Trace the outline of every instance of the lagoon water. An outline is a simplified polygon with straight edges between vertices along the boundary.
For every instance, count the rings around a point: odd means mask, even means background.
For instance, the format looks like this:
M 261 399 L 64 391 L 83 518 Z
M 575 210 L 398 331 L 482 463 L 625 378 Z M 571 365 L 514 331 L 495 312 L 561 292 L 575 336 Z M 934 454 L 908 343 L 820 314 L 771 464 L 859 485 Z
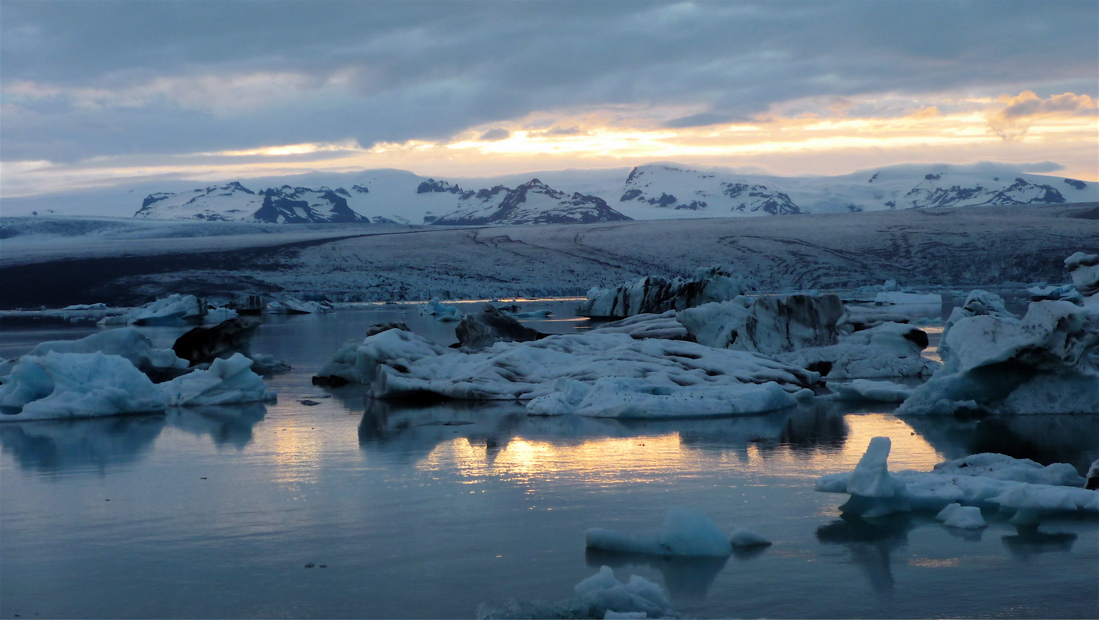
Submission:
M 760 416 L 652 422 L 527 417 L 518 403 L 409 406 L 370 401 L 359 388 L 325 389 L 311 385 L 310 377 L 338 347 L 376 321 L 405 320 L 417 331 L 449 343 L 453 324 L 436 324 L 404 306 L 363 306 L 326 315 L 267 316 L 252 349 L 289 361 L 295 371 L 268 380 L 280 395 L 277 404 L 172 411 L 165 415 L 0 425 L 0 618 L 221 618 L 254 617 L 392 618 L 471 617 L 511 601 L 556 601 L 572 597 L 574 585 L 608 564 L 621 580 L 635 573 L 664 586 L 679 614 L 696 617 L 1099 617 L 1099 520 L 1067 518 L 1045 520 L 1037 531 L 1019 531 L 1002 515 L 986 512 L 989 528 L 974 533 L 949 530 L 921 512 L 868 521 L 839 516 L 845 496 L 814 492 L 817 476 L 852 469 L 874 435 L 892 438 L 891 469 L 930 469 L 937 461 L 994 450 L 1046 462 L 1070 462 L 1082 470 L 1099 455 L 1099 416 L 1039 416 L 968 421 L 893 417 L 892 406 L 860 407 L 826 401 Z M 764 550 L 720 560 L 667 559 L 585 552 L 583 530 L 595 526 L 639 534 L 659 529 L 668 507 L 697 506 L 726 531 L 749 527 L 775 542 Z M 0 334 L 0 357 L 19 355 L 42 340 L 82 337 L 95 327 L 7 327 Z M 542 331 L 566 332 L 586 324 L 570 316 L 571 302 L 524 304 L 524 309 L 551 307 L 561 320 L 528 322 Z M 148 328 L 158 346 L 168 346 L 185 328 Z

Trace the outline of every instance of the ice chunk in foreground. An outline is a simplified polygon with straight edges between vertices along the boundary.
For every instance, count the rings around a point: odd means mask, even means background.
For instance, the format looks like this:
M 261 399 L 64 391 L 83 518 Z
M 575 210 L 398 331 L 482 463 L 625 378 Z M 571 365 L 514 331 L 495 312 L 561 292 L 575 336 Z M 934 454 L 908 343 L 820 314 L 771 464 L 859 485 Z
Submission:
M 632 535 L 599 528 L 588 529 L 585 533 L 586 547 L 610 551 L 668 556 L 728 556 L 732 550 L 730 539 L 701 511 L 689 508 L 668 509 L 663 526 L 656 534 Z
M 18 360 L 0 388 L 0 407 L 16 412 L 10 413 L 0 411 L 0 421 L 10 421 L 86 417 L 148 412 L 163 410 L 167 404 L 167 398 L 161 389 L 124 357 L 99 353 L 61 353 L 49 351 L 40 356 L 23 356 Z
M 891 382 L 856 379 L 848 383 L 840 383 L 828 382 L 827 387 L 834 392 L 838 400 L 853 401 L 890 402 L 903 402 L 912 392 L 912 388 Z
M 950 355 L 942 369 L 912 394 L 897 410 L 897 414 L 949 414 L 961 411 L 974 410 L 984 413 L 1024 414 L 1039 413 L 1099 413 L 1099 312 L 1099 306 L 1082 308 L 1065 301 L 1032 302 L 1025 317 L 1020 321 L 988 315 L 964 318 L 956 322 L 945 337 Z
M 846 512 L 854 512 L 867 516 L 878 516 L 883 512 L 864 513 L 866 507 L 876 508 L 856 493 L 877 493 L 877 499 L 888 496 L 889 488 L 893 487 L 894 511 L 911 510 L 939 511 L 953 503 L 969 506 L 996 508 L 1016 513 L 1013 524 L 1035 523 L 1041 514 L 1076 513 L 1099 515 L 1099 493 L 1082 488 L 1082 479 L 1070 465 L 1058 464 L 1045 467 L 1026 459 L 1014 459 L 1004 455 L 980 454 L 940 464 L 931 472 L 904 471 L 890 474 L 885 468 L 884 458 L 887 454 L 882 442 L 873 443 L 882 438 L 875 438 L 854 472 L 826 475 L 816 480 L 817 491 L 852 494 L 852 499 L 841 508 Z
M 685 327 L 677 319 L 677 310 L 669 310 L 661 314 L 646 313 L 619 320 L 598 325 L 592 329 L 605 333 L 625 333 L 636 339 L 651 338 L 659 338 L 675 340 L 682 340 L 687 339 L 688 333 Z
M 677 613 L 661 587 L 637 575 L 633 575 L 624 583 L 616 578 L 611 567 L 602 566 L 596 574 L 585 579 L 574 587 L 575 597 L 558 603 L 540 602 L 512 602 L 501 606 L 479 605 L 476 616 L 481 619 L 530 618 L 653 618 L 676 617 Z
M 239 353 L 235 353 L 227 359 L 215 359 L 208 370 L 196 370 L 161 385 L 169 405 L 182 406 L 197 406 L 220 405 L 267 401 L 275 399 L 275 393 L 268 390 L 262 378 L 250 370 L 252 360 Z

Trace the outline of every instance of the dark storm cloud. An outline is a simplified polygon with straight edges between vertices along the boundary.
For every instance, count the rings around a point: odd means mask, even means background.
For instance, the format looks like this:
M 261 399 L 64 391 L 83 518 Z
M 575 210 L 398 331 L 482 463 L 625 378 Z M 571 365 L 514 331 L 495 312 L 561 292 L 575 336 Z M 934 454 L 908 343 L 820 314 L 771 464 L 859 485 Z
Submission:
M 809 96 L 847 96 L 882 92 L 919 93 L 958 90 L 988 94 L 1037 90 L 1042 97 L 1070 90 L 1095 94 L 1098 5 L 1094 2 L 775 2 L 771 3 L 553 2 L 293 2 L 120 2 L 6 1 L 0 26 L 0 58 L 4 93 L 3 160 L 73 160 L 99 155 L 209 151 L 266 145 L 355 139 L 362 143 L 445 138 L 471 126 L 520 117 L 534 111 L 614 104 L 687 106 L 700 111 L 664 123 L 670 127 L 687 127 L 749 117 L 781 102 Z

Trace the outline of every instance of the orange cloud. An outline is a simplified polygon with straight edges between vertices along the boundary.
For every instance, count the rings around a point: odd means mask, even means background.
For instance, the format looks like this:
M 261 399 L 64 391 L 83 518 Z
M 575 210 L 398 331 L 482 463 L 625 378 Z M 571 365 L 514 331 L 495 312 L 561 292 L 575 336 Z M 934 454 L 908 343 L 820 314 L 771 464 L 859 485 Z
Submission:
M 988 119 L 989 131 L 999 136 L 1006 141 L 1015 141 L 1024 136 L 1039 118 L 1082 116 L 1094 115 L 1099 109 L 1099 102 L 1088 95 L 1077 95 L 1073 93 L 1066 93 L 1043 99 L 1032 91 L 1025 91 L 1017 96 L 1001 95 L 997 100 L 1006 106 L 991 115 Z

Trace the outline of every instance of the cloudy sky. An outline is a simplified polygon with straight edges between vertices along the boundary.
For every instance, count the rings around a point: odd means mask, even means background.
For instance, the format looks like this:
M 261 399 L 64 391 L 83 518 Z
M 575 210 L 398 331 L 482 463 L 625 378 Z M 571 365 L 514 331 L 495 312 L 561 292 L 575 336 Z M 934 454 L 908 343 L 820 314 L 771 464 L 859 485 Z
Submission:
M 787 175 L 844 173 L 891 163 L 997 161 L 1099 181 L 1099 4 L 1095 0 L 763 2 L 525 1 L 202 1 L 170 0 L 114 1 L 0 0 L 0 179 L 5 197 L 160 178 L 226 179 L 317 170 L 343 171 L 386 167 L 439 176 L 476 176 L 551 169 L 619 167 L 654 161 L 729 167 Z

